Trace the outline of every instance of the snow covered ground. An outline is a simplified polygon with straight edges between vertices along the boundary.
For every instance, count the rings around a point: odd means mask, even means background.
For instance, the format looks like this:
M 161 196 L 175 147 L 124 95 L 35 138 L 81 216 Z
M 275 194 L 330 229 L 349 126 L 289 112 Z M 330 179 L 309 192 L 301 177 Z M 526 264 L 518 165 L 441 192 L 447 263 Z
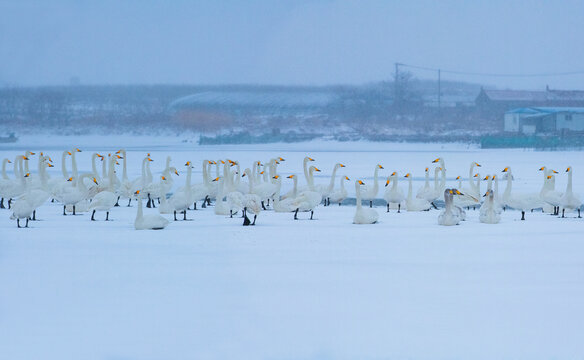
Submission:
M 381 223 L 373 225 L 352 225 L 354 206 L 318 207 L 312 222 L 302 213 L 298 222 L 289 214 L 262 212 L 255 227 L 241 227 L 241 219 L 215 216 L 211 208 L 188 212 L 192 221 L 171 223 L 167 229 L 158 232 L 133 230 L 134 207 L 117 207 L 111 214 L 112 222 L 90 221 L 88 215 L 62 217 L 60 205 L 48 203 L 38 210 L 39 220 L 28 229 L 17 229 L 7 210 L 0 210 L 0 359 L 423 359 L 583 359 L 584 310 L 584 219 L 564 218 L 530 212 L 523 223 L 517 211 L 504 211 L 500 225 L 479 224 L 478 212 L 468 211 L 468 220 L 455 227 L 437 226 L 438 211 L 398 214 L 377 206 Z M 77 155 L 81 171 L 90 171 L 89 159 L 93 151 L 112 151 L 124 146 L 128 151 L 130 178 L 138 177 L 141 157 L 151 151 L 154 174 L 161 172 L 167 154 L 180 171 L 187 159 L 195 163 L 194 182 L 199 182 L 202 159 L 238 159 L 243 165 L 281 155 L 287 160 L 278 167 L 280 174 L 302 173 L 302 158 L 310 154 L 323 171 L 315 182 L 325 184 L 335 161 L 348 165 L 341 174 L 371 182 L 375 164 L 383 164 L 383 178 L 393 171 L 413 173 L 416 191 L 423 183 L 423 171 L 438 156 L 445 158 L 449 185 L 456 186 L 455 176 L 467 177 L 470 161 L 482 163 L 481 174 L 500 173 L 505 166 L 512 166 L 515 177 L 514 190 L 539 191 L 543 175 L 536 170 L 544 164 L 558 170 L 556 189 L 564 191 L 567 165 L 574 166 L 574 191 L 584 192 L 583 152 L 539 152 L 519 150 L 482 150 L 464 145 L 349 143 L 318 143 L 199 147 L 181 138 L 82 137 L 70 138 L 29 137 L 16 144 L 0 144 L 0 157 L 11 157 L 26 149 L 48 152 L 57 164 L 51 175 L 60 176 L 60 150 L 77 145 L 84 151 Z M 400 186 L 407 192 L 407 183 L 400 178 Z M 184 180 L 182 174 L 176 181 L 179 186 Z

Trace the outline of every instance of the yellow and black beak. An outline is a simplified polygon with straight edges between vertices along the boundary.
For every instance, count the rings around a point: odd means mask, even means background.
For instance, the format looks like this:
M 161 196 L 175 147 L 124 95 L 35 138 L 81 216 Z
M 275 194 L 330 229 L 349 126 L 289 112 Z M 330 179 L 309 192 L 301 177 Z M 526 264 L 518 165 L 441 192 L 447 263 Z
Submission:
M 340 167 L 347 167 L 345 165 L 341 163 L 340 165 L 339 163 Z
M 358 179 L 358 183 L 361 185 L 365 185 L 365 183 L 363 181 L 359 180 Z
M 290 179 L 295 177 L 293 176 L 295 175 L 290 175 L 286 178 L 290 178 Z

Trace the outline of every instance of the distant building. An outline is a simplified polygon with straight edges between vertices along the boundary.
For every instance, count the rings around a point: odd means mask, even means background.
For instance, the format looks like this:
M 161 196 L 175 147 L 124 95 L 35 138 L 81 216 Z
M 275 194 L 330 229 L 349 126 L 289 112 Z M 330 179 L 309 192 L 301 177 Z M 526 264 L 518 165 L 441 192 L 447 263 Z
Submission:
M 487 90 L 483 88 L 480 92 L 475 101 L 477 109 L 484 115 L 494 118 L 499 119 L 508 111 L 512 109 L 534 107 L 584 107 L 584 91 L 578 90 L 552 90 L 547 87 L 544 91 L 512 90 Z
M 577 132 L 584 132 L 584 107 L 524 107 L 507 111 L 504 116 L 504 132 L 517 132 L 529 135 L 540 133 Z

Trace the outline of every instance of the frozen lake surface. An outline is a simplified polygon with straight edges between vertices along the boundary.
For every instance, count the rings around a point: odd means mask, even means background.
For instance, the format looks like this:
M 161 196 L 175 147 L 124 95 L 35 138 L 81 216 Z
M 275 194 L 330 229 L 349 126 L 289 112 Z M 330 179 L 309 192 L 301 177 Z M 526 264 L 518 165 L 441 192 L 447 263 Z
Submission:
M 317 207 L 313 222 L 301 213 L 299 221 L 292 221 L 292 214 L 261 212 L 255 227 L 241 227 L 241 219 L 214 215 L 212 207 L 187 213 L 191 221 L 171 223 L 164 231 L 134 231 L 135 207 L 114 208 L 110 222 L 88 220 L 90 215 L 62 216 L 60 204 L 47 203 L 37 211 L 38 220 L 28 229 L 17 229 L 7 210 L 0 210 L 0 352 L 5 359 L 506 359 L 583 359 L 584 310 L 584 221 L 571 214 L 565 219 L 537 212 L 527 214 L 524 222 L 517 211 L 504 211 L 500 224 L 488 225 L 478 222 L 478 211 L 468 211 L 468 220 L 450 228 L 437 225 L 438 211 L 389 213 L 379 205 L 380 223 L 373 225 L 352 225 L 355 206 Z M 340 161 L 348 167 L 338 173 L 371 182 L 375 164 L 383 164 L 382 179 L 395 170 L 400 174 L 400 188 L 408 190 L 402 176 L 409 171 L 415 176 L 414 191 L 424 183 L 424 168 L 439 156 L 446 160 L 448 186 L 456 186 L 455 176 L 468 177 L 469 162 L 479 161 L 481 176 L 500 172 L 506 165 L 514 168 L 514 190 L 539 191 L 542 183 L 541 165 L 557 169 L 556 190 L 566 189 L 566 166 L 574 166 L 574 191 L 584 193 L 583 152 L 539 152 L 520 150 L 483 150 L 464 145 L 349 143 L 315 142 L 311 143 L 200 147 L 181 137 L 123 137 L 24 137 L 19 144 L 0 144 L 0 156 L 12 158 L 25 149 L 48 152 L 57 164 L 50 176 L 60 176 L 60 152 L 75 145 L 84 151 L 77 156 L 81 172 L 92 170 L 89 161 L 92 152 L 128 149 L 130 179 L 140 176 L 140 160 L 150 151 L 154 175 L 160 174 L 168 154 L 180 172 L 188 159 L 194 163 L 193 182 L 201 182 L 201 161 L 231 158 L 251 167 L 252 161 L 281 156 L 287 160 L 278 167 L 280 175 L 302 174 L 302 158 L 308 154 L 323 171 L 315 182 L 326 184 L 333 164 Z M 176 187 L 185 183 L 182 175 L 174 181 Z

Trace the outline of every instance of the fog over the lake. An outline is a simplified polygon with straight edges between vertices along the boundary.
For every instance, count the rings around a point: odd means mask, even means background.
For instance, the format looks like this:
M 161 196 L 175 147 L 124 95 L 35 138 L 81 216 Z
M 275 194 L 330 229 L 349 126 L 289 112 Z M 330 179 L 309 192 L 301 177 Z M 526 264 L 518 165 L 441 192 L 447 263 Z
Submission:
M 583 1 L 391 1 L 106 1 L 30 0 L 12 1 L 0 0 L 0 86 L 68 85 L 72 78 L 78 78 L 82 84 L 223 84 L 242 83 L 265 84 L 357 84 L 391 79 L 395 62 L 467 72 L 521 74 L 583 71 L 584 5 Z M 477 77 L 443 73 L 443 79 L 489 84 L 505 88 L 583 88 L 584 75 L 545 77 Z M 413 70 L 418 78 L 435 78 L 435 73 Z

